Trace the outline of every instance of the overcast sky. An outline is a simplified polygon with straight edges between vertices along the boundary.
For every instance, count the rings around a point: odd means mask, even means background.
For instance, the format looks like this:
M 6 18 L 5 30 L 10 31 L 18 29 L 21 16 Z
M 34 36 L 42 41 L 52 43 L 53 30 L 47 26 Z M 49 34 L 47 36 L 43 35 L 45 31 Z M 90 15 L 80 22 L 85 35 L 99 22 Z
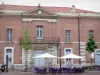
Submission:
M 76 8 L 83 9 L 87 10 L 100 12 L 100 0 L 0 0 L 0 3 L 2 3 L 2 1 L 6 4 L 20 5 L 28 5 L 35 6 L 39 4 L 40 2 L 41 6 L 51 6 L 64 7 L 72 7 L 70 6 L 75 5 Z

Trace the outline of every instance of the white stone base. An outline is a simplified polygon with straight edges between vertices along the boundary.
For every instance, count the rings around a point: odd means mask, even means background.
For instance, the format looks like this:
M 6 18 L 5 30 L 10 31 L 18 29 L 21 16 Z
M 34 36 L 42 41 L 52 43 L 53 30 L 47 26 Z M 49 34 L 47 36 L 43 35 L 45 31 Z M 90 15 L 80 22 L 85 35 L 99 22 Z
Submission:
M 26 67 L 25 66 L 24 64 L 14 64 L 13 67 L 13 69 L 18 69 L 22 70 Z M 27 65 L 28 68 L 32 67 L 30 66 L 32 65 Z

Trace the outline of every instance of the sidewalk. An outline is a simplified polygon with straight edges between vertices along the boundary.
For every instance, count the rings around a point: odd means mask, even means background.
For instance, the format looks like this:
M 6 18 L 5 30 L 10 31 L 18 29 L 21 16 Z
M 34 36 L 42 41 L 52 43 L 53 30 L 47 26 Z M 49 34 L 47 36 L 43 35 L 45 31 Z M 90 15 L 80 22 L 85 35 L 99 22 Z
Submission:
M 1 75 L 100 75 L 100 71 L 87 71 L 83 73 L 78 73 L 72 74 L 74 73 L 68 73 L 56 74 L 49 74 L 51 73 L 45 74 L 39 74 L 32 72 L 26 72 L 14 71 L 8 71 L 10 72 L 5 73 L 7 72 L 3 73 L 0 74 Z

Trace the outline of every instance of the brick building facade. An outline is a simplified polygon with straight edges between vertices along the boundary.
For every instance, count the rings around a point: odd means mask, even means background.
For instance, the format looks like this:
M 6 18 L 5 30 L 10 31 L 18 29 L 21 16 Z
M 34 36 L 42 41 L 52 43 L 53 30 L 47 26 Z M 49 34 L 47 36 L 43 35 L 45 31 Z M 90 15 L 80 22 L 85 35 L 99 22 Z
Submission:
M 7 5 L 1 4 L 0 7 L 0 64 L 5 64 L 6 62 L 6 55 L 10 56 L 9 57 L 9 66 L 10 64 L 17 65 L 24 64 L 25 62 L 25 54 L 20 43 L 20 42 L 24 36 L 24 28 L 27 28 L 29 32 L 31 40 L 32 40 L 32 45 L 34 48 L 34 50 L 29 50 L 28 55 L 28 59 L 29 63 L 33 61 L 31 61 L 31 56 L 35 56 L 43 53 L 46 52 L 50 53 L 57 56 L 61 55 L 62 56 L 72 52 L 73 53 L 79 55 L 84 56 L 84 59 L 80 60 L 82 61 L 80 62 L 89 63 L 89 53 L 85 51 L 86 45 L 86 41 L 87 43 L 90 34 L 94 35 L 94 38 L 98 47 L 98 52 L 100 52 L 99 50 L 100 48 L 100 37 L 99 33 L 100 29 L 100 13 L 84 10 L 76 9 L 75 6 L 70 7 L 72 8 L 66 7 L 53 7 L 35 6 L 29 6 L 11 5 Z M 34 64 L 37 65 L 44 65 L 44 59 L 39 60 L 34 60 Z M 61 63 L 68 63 L 65 61 L 70 61 L 70 59 L 66 59 Z M 72 63 L 77 63 L 80 61 L 78 60 L 73 60 Z M 54 63 L 58 60 L 53 60 L 53 64 Z M 94 60 L 99 60 L 95 58 Z M 96 58 L 96 54 L 94 54 L 95 56 Z

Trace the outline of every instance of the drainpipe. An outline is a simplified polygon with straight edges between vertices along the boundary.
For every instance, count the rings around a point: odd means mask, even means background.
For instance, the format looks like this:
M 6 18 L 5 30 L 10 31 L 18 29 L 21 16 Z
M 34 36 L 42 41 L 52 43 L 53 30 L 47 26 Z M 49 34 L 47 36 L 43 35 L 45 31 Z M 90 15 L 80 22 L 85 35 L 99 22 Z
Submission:
M 78 45 L 79 49 L 79 57 L 80 55 L 80 15 L 79 13 L 77 19 L 78 17 L 78 39 L 79 45 L 78 43 L 79 47 Z M 79 64 L 81 64 L 81 59 L 79 59 Z
M 59 57 L 61 57 L 61 49 L 59 49 Z M 61 59 L 59 59 L 59 60 L 60 70 L 61 68 Z

